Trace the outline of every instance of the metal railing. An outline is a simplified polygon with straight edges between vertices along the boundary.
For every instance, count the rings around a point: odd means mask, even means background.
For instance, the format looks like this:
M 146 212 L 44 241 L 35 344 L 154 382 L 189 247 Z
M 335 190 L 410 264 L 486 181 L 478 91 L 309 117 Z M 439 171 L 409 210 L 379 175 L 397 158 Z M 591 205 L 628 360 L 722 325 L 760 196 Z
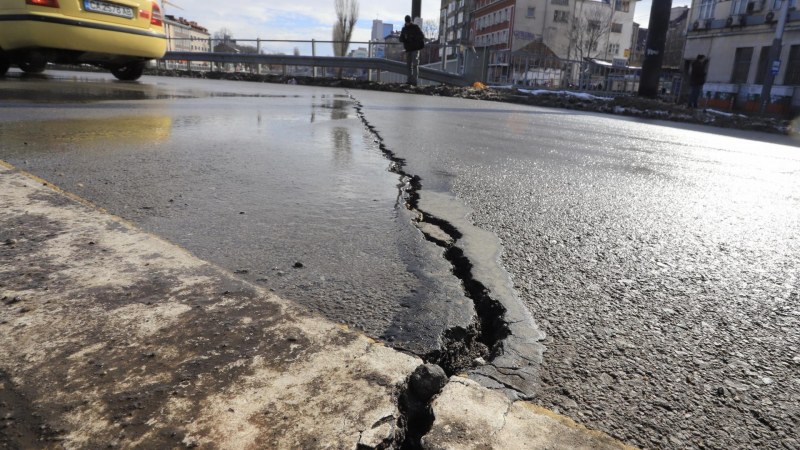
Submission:
M 240 72 L 289 76 L 342 77 L 383 82 L 403 82 L 407 71 L 403 46 L 398 42 L 355 41 L 350 43 L 351 57 L 332 57 L 334 41 L 251 39 L 212 39 L 173 38 L 168 40 L 168 53 L 159 63 L 162 68 L 204 71 Z M 566 60 L 554 56 L 456 45 L 444 45 L 431 41 L 420 53 L 420 78 L 431 82 L 466 86 L 477 80 L 490 85 L 510 85 L 521 88 L 553 89 L 591 92 L 609 95 L 635 95 L 638 91 L 641 69 L 634 67 L 620 67 L 598 60 Z M 660 92 L 665 99 L 677 100 L 681 94 L 682 76 L 678 70 L 663 70 L 661 80 Z
M 555 57 L 521 52 L 497 52 L 489 62 L 487 73 L 487 82 L 491 84 L 507 84 L 522 88 L 558 89 L 590 92 L 608 96 L 627 95 L 637 95 L 641 74 L 641 67 L 617 66 L 604 61 L 591 59 L 579 60 L 568 60 Z M 683 76 L 678 69 L 662 69 L 659 88 L 660 96 L 666 100 L 677 101 L 681 96 Z
M 354 49 L 348 57 L 332 57 L 334 41 L 323 41 L 247 39 L 212 39 L 170 38 L 168 42 L 168 52 L 159 63 L 159 67 L 169 69 L 208 71 L 243 72 L 261 74 L 275 74 L 291 76 L 342 77 L 380 81 L 384 79 L 395 81 L 404 80 L 407 70 L 406 55 L 400 42 L 351 42 L 349 48 Z M 419 53 L 420 65 L 420 78 L 432 82 L 459 85 L 469 84 L 468 80 L 458 74 L 445 70 L 438 64 L 440 51 L 438 44 L 430 44 Z

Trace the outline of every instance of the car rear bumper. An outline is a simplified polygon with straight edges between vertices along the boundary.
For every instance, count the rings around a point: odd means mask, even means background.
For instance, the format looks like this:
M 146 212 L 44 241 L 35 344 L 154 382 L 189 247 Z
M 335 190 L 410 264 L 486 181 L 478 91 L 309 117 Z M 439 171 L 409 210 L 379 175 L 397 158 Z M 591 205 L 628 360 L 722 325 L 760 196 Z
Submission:
M 30 14 L 0 14 L 0 49 L 8 51 L 37 48 L 69 50 L 101 54 L 120 55 L 152 59 L 162 57 L 166 50 L 166 38 L 165 34 L 151 30 L 83 20 L 78 20 L 56 15 Z

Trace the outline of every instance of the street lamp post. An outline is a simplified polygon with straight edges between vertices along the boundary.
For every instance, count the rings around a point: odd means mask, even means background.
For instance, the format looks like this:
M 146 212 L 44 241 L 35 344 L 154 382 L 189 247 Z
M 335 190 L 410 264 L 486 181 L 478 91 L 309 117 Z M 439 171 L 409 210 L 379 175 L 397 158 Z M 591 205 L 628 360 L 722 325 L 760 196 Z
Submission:
M 658 90 L 666 42 L 666 38 L 669 26 L 669 21 L 672 4 L 672 0 L 653 0 L 651 8 L 647 42 L 642 68 L 638 93 L 639 96 L 654 98 L 658 95 Z
M 775 37 L 769 52 L 768 65 L 765 69 L 764 81 L 760 99 L 760 113 L 765 114 L 767 106 L 771 99 L 771 92 L 775 77 L 779 71 L 781 64 L 780 56 L 782 47 L 782 40 L 787 20 L 789 4 L 791 0 L 782 0 L 780 10 L 778 14 L 778 23 L 776 27 Z

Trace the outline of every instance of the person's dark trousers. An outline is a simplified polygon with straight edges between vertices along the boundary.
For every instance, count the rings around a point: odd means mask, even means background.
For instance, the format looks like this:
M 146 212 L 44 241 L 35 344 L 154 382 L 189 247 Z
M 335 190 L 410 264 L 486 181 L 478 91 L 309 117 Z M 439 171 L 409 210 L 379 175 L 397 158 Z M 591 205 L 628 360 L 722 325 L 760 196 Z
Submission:
M 693 108 L 697 108 L 700 95 L 702 91 L 702 85 L 692 85 L 691 88 L 689 106 Z
M 411 85 L 417 85 L 418 80 L 419 62 L 419 51 L 408 51 L 407 54 L 407 59 L 408 77 L 407 82 Z

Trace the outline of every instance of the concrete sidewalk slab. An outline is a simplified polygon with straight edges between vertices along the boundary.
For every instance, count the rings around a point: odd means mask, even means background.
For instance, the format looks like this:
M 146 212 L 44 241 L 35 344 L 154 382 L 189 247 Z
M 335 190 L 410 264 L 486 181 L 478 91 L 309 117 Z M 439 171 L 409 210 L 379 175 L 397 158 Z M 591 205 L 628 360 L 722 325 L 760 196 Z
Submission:
M 518 449 L 623 450 L 633 450 L 633 447 L 627 446 L 603 434 L 589 430 L 569 419 L 524 401 L 512 401 L 501 392 L 485 389 L 473 380 L 456 376 L 452 378 L 432 404 L 432 409 L 436 419 L 431 430 L 422 439 L 424 448 L 431 450 L 458 449 L 499 449 L 514 450 Z
M 161 448 L 198 445 L 231 448 L 354 448 L 361 443 L 369 447 L 395 439 L 400 417 L 396 397 L 406 378 L 422 361 L 390 349 L 319 318 L 191 256 L 187 252 L 66 197 L 23 175 L 4 170 L 0 174 L 0 369 L 3 433 L 22 447 L 58 442 L 67 448 L 128 447 Z
M 409 419 L 398 404 L 411 374 L 422 360 L 385 347 L 364 336 L 335 325 L 207 263 L 174 246 L 0 161 L 0 447 L 21 448 L 178 448 L 400 448 Z M 576 426 L 569 426 L 525 402 L 508 400 L 504 394 L 481 387 L 475 382 L 454 377 L 432 404 L 436 419 L 431 432 L 423 438 L 423 448 L 623 448 L 622 444 Z

